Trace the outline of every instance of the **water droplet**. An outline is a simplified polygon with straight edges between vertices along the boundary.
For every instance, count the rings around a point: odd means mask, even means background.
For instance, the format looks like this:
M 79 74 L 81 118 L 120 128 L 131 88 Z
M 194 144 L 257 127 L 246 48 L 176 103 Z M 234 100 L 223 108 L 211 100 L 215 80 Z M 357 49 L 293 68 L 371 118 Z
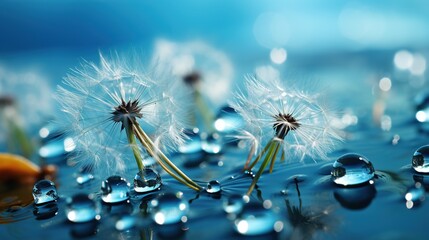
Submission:
M 155 171 L 149 168 L 146 168 L 141 171 L 138 172 L 134 178 L 134 190 L 139 193 L 144 193 L 152 191 L 157 190 L 159 189 L 162 183 L 160 175 Z
M 98 208 L 93 200 L 87 195 L 82 193 L 78 193 L 71 197 L 72 198 L 67 198 L 66 214 L 69 221 L 77 223 L 88 222 L 94 220 L 99 220 L 100 218 L 99 212 Z
M 415 99 L 416 108 L 416 112 L 415 117 L 418 122 L 423 123 L 429 123 L 429 94 L 427 93 L 420 93 L 422 94 L 418 94 Z
M 170 193 L 166 193 L 159 196 L 158 198 L 151 200 L 149 205 L 151 213 L 152 219 L 159 225 L 180 223 L 187 213 L 188 209 L 188 203 L 182 199 L 181 195 L 177 194 Z
M 231 214 L 237 214 L 242 211 L 244 203 L 243 196 L 241 195 L 235 194 L 225 199 L 225 200 L 223 203 L 223 208 L 226 213 Z
M 206 192 L 212 194 L 219 194 L 221 191 L 221 185 L 218 180 L 213 180 L 208 183 L 206 188 Z
M 337 201 L 344 207 L 348 209 L 363 209 L 370 205 L 376 194 L 376 190 L 373 184 L 366 184 L 368 185 L 359 186 L 351 188 L 336 188 L 334 192 L 334 196 Z
M 37 220 L 42 220 L 51 218 L 57 215 L 58 213 L 58 206 L 56 202 L 50 202 L 45 204 L 39 205 L 35 205 L 33 210 L 33 214 L 35 215 Z
M 264 208 L 262 204 L 253 202 L 244 205 L 243 209 L 238 215 L 234 222 L 234 229 L 239 233 L 243 235 L 250 236 L 260 235 L 267 234 L 274 232 L 276 223 L 279 221 L 279 217 L 274 212 L 269 209 Z
M 94 177 L 90 168 L 88 167 L 83 167 L 83 168 L 79 170 L 75 177 L 76 177 L 76 182 L 81 185 L 86 183 L 94 179 Z
M 119 176 L 111 176 L 102 182 L 101 191 L 102 189 L 102 197 L 101 195 L 102 200 L 106 203 L 115 203 L 124 201 L 129 199 L 129 190 L 130 184 L 123 178 Z
M 425 145 L 417 149 L 414 154 L 412 158 L 412 165 L 415 171 L 421 173 L 429 173 L 429 145 Z
M 215 129 L 220 133 L 223 133 L 228 134 L 238 130 L 239 129 L 244 125 L 244 121 L 240 114 L 237 113 L 234 108 L 233 108 L 229 106 L 225 106 L 220 109 L 220 110 L 216 117 L 214 124 Z
M 412 207 L 418 206 L 421 202 L 425 200 L 425 190 L 421 183 L 419 182 L 418 182 L 414 184 L 414 186 L 408 189 L 406 195 L 405 193 L 406 207 L 409 209 L 414 208 Z
M 58 199 L 58 196 L 57 191 L 55 185 L 52 181 L 46 180 L 40 180 L 34 185 L 33 190 L 33 196 L 35 205 L 42 204 L 54 201 Z
M 367 182 L 374 177 L 374 169 L 372 163 L 364 157 L 360 155 L 356 154 L 345 154 L 335 161 L 331 173 L 332 180 L 337 184 L 345 186 L 362 184 Z
M 186 139 L 184 144 L 183 144 L 178 147 L 178 151 L 183 154 L 188 154 L 201 153 L 202 151 L 202 147 L 201 138 L 199 134 L 198 133 L 199 130 L 198 129 L 194 129 L 192 130 L 185 130 L 184 133 L 186 135 Z
M 221 138 L 218 133 L 215 133 L 211 134 L 202 134 L 203 138 L 202 144 L 202 148 L 204 151 L 205 152 L 211 154 L 215 154 L 219 153 L 222 149 L 222 142 Z

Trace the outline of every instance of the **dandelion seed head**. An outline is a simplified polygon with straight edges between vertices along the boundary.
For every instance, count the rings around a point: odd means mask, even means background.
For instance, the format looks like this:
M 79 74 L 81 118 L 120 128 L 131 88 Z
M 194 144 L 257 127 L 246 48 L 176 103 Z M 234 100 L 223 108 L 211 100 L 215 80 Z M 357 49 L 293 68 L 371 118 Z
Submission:
M 161 149 L 165 150 L 175 147 L 183 141 L 181 131 L 182 127 L 180 118 L 176 115 L 180 106 L 159 82 L 157 75 L 141 67 L 141 61 L 115 53 L 109 58 L 100 53 L 100 63 L 84 61 L 78 68 L 74 69 L 64 78 L 63 85 L 58 87 L 57 98 L 64 113 L 62 120 L 76 144 L 76 155 L 72 160 L 82 165 L 92 166 L 103 178 L 113 174 L 123 174 L 125 170 L 132 168 L 136 166 L 129 143 L 123 129 L 135 122 L 144 128 L 149 127 L 156 130 L 150 134 Z M 176 108 L 172 108 L 172 104 L 176 104 Z
M 235 101 L 230 104 L 242 115 L 246 123 L 245 128 L 249 131 L 251 135 L 256 137 L 260 146 L 273 139 L 281 142 L 284 151 L 285 159 L 289 161 L 304 161 L 307 157 L 313 159 L 327 159 L 327 153 L 332 151 L 341 138 L 335 129 L 328 123 L 331 118 L 331 113 L 329 109 L 319 101 L 317 94 L 310 94 L 298 89 L 291 83 L 282 82 L 277 79 L 277 75 L 272 73 L 259 76 L 247 76 L 244 90 L 235 94 Z M 272 82 L 270 77 L 276 77 Z

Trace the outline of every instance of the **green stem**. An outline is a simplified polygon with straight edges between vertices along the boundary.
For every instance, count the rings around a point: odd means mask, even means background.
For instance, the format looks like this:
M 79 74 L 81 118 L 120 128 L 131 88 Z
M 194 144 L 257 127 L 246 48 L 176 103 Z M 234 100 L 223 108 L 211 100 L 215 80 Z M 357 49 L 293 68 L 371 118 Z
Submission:
M 244 168 L 244 170 L 248 170 L 248 166 L 250 162 L 252 157 L 255 154 L 256 148 L 255 142 L 254 144 L 253 142 L 247 158 Z
M 133 122 L 133 130 L 135 134 L 143 146 L 147 151 L 160 165 L 165 171 L 173 177 L 180 182 L 193 189 L 197 191 L 201 190 L 200 186 L 192 180 L 185 174 L 166 157 L 162 152 L 152 141 L 147 135 L 141 128 L 137 122 Z
M 34 147 L 33 145 L 24 131 L 16 122 L 11 119 L 8 119 L 7 122 L 10 127 L 11 131 L 10 134 L 10 138 L 9 138 L 11 142 L 14 141 L 8 146 L 12 149 L 15 144 L 17 145 L 17 150 L 19 149 L 23 155 L 24 156 L 28 158 L 30 158 L 33 152 Z
M 270 140 L 266 146 L 264 148 L 258 155 L 252 163 L 248 168 L 245 168 L 245 170 L 251 170 L 257 163 L 266 152 L 271 146 L 273 142 L 273 140 Z
M 272 144 L 275 143 L 271 140 L 269 144 L 270 146 L 268 152 L 265 157 L 260 167 L 253 180 L 251 185 L 248 190 L 246 194 L 247 196 L 251 196 L 250 195 L 254 189 L 255 186 L 262 174 L 264 170 L 267 166 L 268 164 L 275 156 L 274 154 L 276 150 L 276 148 L 273 149 L 274 145 Z
M 203 119 L 204 124 L 206 128 L 207 132 L 214 132 L 213 122 L 214 118 L 214 114 L 208 109 L 210 109 L 199 90 L 195 89 L 193 94 L 195 103 Z
M 275 150 L 274 155 L 270 164 L 270 168 L 269 172 L 272 173 L 275 161 L 276 161 L 276 157 L 279 151 L 281 143 L 280 145 L 280 142 L 276 141 L 275 142 L 276 146 Z
M 142 158 L 136 142 L 135 137 L 133 133 L 132 127 L 130 125 L 125 128 L 126 130 L 127 138 L 133 152 L 139 171 L 142 171 L 144 168 L 143 160 Z

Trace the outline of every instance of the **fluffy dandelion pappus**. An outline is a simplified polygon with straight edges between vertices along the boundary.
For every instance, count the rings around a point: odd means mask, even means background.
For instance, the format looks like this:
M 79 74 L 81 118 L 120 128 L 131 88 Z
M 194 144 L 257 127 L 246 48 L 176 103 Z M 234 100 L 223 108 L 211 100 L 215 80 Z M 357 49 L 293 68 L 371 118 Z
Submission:
M 240 113 L 247 124 L 246 129 L 248 130 L 247 134 L 253 134 L 255 143 L 251 143 L 251 149 L 244 168 L 246 170 L 250 170 L 262 159 L 260 167 L 246 195 L 251 194 L 257 182 L 267 166 L 270 164 L 270 171 L 272 173 L 275 162 L 279 156 L 281 160 L 296 161 L 302 161 L 307 157 L 314 159 L 326 159 L 327 155 L 341 138 L 337 133 L 336 129 L 332 128 L 328 121 L 331 119 L 331 114 L 323 105 L 318 102 L 317 95 L 310 95 L 290 87 L 287 92 L 278 79 L 263 79 L 255 77 L 246 77 L 245 89 L 247 94 L 239 91 L 236 95 L 236 100 L 231 105 Z M 252 161 L 251 161 L 257 150 L 256 146 L 261 145 L 266 143 Z
M 80 69 L 76 69 L 64 79 L 64 87 L 59 87 L 58 99 L 66 116 L 64 120 L 69 126 L 72 135 L 75 139 L 78 151 L 82 155 L 76 156 L 77 161 L 81 161 L 81 164 L 93 166 L 101 173 L 110 175 L 123 172 L 127 166 L 126 155 L 130 147 L 140 171 L 144 169 L 141 153 L 136 138 L 145 151 L 154 158 L 163 169 L 178 181 L 195 190 L 200 190 L 200 186 L 188 177 L 170 161 L 162 151 L 180 144 L 183 140 L 181 123 L 175 115 L 175 108 L 170 107 L 174 101 L 158 82 L 152 79 L 139 68 L 138 62 L 129 64 L 127 60 L 121 58 L 117 55 L 109 59 L 100 54 L 100 65 L 90 62 L 84 62 Z M 139 123 L 145 123 L 155 128 L 155 141 L 153 141 L 141 127 Z

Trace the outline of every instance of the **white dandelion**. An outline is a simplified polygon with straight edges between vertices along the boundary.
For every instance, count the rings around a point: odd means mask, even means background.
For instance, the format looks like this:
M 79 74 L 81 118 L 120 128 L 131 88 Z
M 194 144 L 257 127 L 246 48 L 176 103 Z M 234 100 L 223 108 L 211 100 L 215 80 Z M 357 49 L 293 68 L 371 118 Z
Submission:
M 252 146 L 245 166 L 245 170 L 250 170 L 263 158 L 261 165 L 246 195 L 250 195 L 258 180 L 269 163 L 270 165 L 270 172 L 272 172 L 275 161 L 279 158 L 283 161 L 302 161 L 307 157 L 314 159 L 327 159 L 327 153 L 333 149 L 340 138 L 336 130 L 332 128 L 328 121 L 331 119 L 331 114 L 327 108 L 320 103 L 317 95 L 310 95 L 302 91 L 299 91 L 292 87 L 288 89 L 281 85 L 281 81 L 272 81 L 255 77 L 247 77 L 245 84 L 245 92 L 237 92 L 235 101 L 231 104 L 241 115 L 247 124 L 246 128 L 255 138 L 255 142 L 262 146 L 256 156 L 256 148 Z M 254 154 L 255 156 L 251 163 L 251 159 Z
M 83 164 L 92 166 L 102 174 L 112 174 L 123 173 L 129 164 L 126 155 L 131 149 L 140 171 L 144 169 L 141 152 L 136 140 L 137 139 L 146 153 L 152 156 L 164 170 L 179 181 L 195 190 L 200 190 L 199 186 L 174 165 L 162 152 L 169 147 L 174 147 L 183 142 L 183 135 L 181 123 L 175 114 L 176 110 L 180 110 L 180 106 L 172 107 L 172 104 L 177 104 L 154 79 L 150 78 L 140 67 L 139 61 L 129 62 L 117 54 L 109 59 L 100 54 L 100 64 L 85 61 L 79 68 L 73 70 L 63 81 L 64 85 L 59 87 L 58 98 L 65 116 L 64 122 L 68 124 L 76 142 L 77 152 L 82 154 L 75 158 Z M 142 128 L 141 124 L 149 125 L 156 129 L 153 141 Z

